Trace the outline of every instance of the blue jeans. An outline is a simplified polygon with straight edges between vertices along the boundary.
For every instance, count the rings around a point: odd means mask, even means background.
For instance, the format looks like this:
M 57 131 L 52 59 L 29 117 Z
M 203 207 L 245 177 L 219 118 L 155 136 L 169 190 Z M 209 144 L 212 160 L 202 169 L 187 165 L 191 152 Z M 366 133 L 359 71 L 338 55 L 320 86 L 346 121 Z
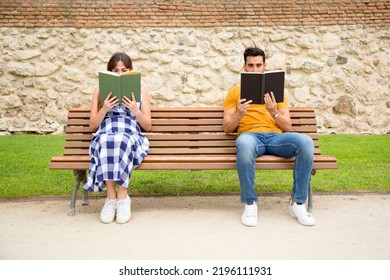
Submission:
M 255 191 L 254 179 L 255 177 L 255 161 L 257 157 L 266 154 L 271 154 L 287 158 L 291 157 L 295 157 L 293 176 L 293 180 L 292 199 L 298 203 L 305 203 L 307 198 L 308 191 L 313 162 L 314 152 L 314 144 L 312 139 L 308 135 L 293 132 L 279 133 L 254 133 L 249 132 L 240 134 L 236 141 L 236 146 L 237 158 L 236 163 L 241 189 L 241 202 L 257 201 L 258 197 Z

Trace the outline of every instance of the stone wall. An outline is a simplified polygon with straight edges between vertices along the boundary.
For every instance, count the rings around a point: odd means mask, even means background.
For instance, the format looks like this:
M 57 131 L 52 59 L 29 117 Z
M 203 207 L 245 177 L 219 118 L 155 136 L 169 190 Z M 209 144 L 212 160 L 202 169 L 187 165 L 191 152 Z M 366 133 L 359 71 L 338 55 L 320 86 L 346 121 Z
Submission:
M 244 47 L 258 46 L 266 50 L 268 70 L 286 69 L 286 93 L 292 106 L 315 106 L 318 116 L 319 132 L 326 133 L 388 134 L 390 130 L 389 116 L 390 100 L 390 53 L 389 0 L 369 1 L 342 0 L 335 4 L 329 1 L 254 1 L 166 1 L 86 0 L 64 1 L 55 0 L 37 1 L 3 0 L 0 5 L 0 132 L 62 133 L 66 121 L 68 109 L 72 107 L 89 107 L 92 93 L 97 84 L 97 72 L 105 69 L 109 57 L 116 51 L 125 51 L 133 58 L 135 69 L 143 74 L 143 86 L 150 92 L 152 106 L 222 106 L 225 95 L 230 88 L 239 83 L 239 74 L 242 69 Z

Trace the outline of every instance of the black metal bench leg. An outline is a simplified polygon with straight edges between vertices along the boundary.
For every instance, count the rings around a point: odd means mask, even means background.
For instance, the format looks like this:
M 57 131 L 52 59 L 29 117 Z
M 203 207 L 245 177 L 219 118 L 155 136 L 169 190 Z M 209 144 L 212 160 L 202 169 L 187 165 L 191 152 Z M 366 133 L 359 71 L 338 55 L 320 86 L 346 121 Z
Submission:
M 68 211 L 68 216 L 74 216 L 76 213 L 76 206 L 75 208 L 77 194 L 80 184 L 85 182 L 86 178 L 86 171 L 84 170 L 74 170 L 73 172 L 75 179 L 75 183 L 71 199 L 71 202 L 70 207 Z M 83 200 L 84 202 L 87 201 L 86 205 L 87 203 L 88 205 L 88 198 L 85 198 L 85 191 L 83 194 Z
M 89 205 L 88 192 L 87 190 L 83 189 L 82 203 L 80 204 L 85 205 Z
M 312 211 L 312 205 L 313 203 L 312 198 L 313 200 L 312 186 L 310 182 L 308 193 L 308 212 L 311 213 Z
M 312 188 L 311 177 L 310 180 L 308 192 L 308 212 L 310 213 L 312 212 L 313 204 L 313 192 Z M 316 172 L 316 170 L 312 170 L 311 174 L 313 175 L 311 176 L 314 176 Z

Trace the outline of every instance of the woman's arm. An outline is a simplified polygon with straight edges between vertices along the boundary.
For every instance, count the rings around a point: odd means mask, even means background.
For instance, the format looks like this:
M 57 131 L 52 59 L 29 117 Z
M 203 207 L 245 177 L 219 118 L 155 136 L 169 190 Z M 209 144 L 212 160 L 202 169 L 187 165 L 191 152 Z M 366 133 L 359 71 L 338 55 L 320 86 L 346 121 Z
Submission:
M 151 116 L 150 101 L 149 95 L 147 91 L 144 89 L 142 89 L 142 97 L 141 108 L 138 108 L 135 98 L 134 94 L 132 94 L 132 101 L 129 97 L 124 96 L 122 100 L 123 104 L 132 112 L 134 113 L 140 126 L 146 131 L 147 131 L 151 130 L 152 126 Z
M 90 118 L 90 127 L 95 130 L 99 127 L 103 120 L 105 116 L 114 106 L 118 104 L 118 101 L 116 96 L 115 96 L 111 98 L 111 93 L 107 96 L 103 103 L 103 104 L 99 111 L 99 90 L 100 89 L 96 88 L 93 94 L 91 105 Z

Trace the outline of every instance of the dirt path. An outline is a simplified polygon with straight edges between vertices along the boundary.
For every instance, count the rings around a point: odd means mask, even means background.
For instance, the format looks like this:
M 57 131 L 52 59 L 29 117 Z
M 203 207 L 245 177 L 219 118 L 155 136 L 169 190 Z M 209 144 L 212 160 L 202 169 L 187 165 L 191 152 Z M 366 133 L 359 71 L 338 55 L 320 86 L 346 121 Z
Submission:
M 172 260 L 189 259 L 193 260 L 276 259 L 323 259 L 348 260 L 390 259 L 390 194 L 338 195 L 320 195 L 316 194 L 314 198 L 314 215 L 318 224 L 313 227 L 305 227 L 298 224 L 286 211 L 289 197 L 284 195 L 261 197 L 259 205 L 259 223 L 257 227 L 249 228 L 239 223 L 242 209 L 237 196 L 194 196 L 172 197 L 132 197 L 132 217 L 129 223 L 122 225 L 114 223 L 106 225 L 99 222 L 99 213 L 103 203 L 103 199 L 92 199 L 89 206 L 77 205 L 77 216 L 66 216 L 69 200 L 56 200 L 12 202 L 0 202 L 0 260 L 54 260 L 87 259 Z

